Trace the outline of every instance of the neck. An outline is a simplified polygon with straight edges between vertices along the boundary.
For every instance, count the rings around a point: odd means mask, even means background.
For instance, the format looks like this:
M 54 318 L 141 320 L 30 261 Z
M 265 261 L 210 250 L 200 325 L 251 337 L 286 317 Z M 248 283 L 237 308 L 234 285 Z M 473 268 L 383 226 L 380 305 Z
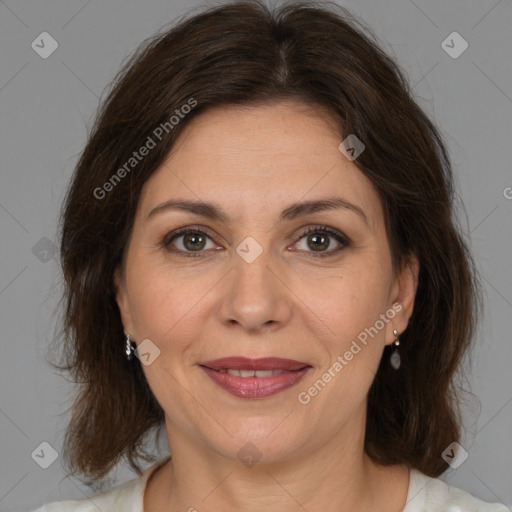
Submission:
M 378 467 L 363 451 L 364 431 L 356 438 L 340 433 L 332 437 L 329 443 L 315 444 L 297 451 L 285 461 L 266 460 L 264 455 L 256 464 L 249 466 L 209 450 L 193 436 L 177 428 L 168 421 L 167 430 L 173 459 L 159 470 L 145 499 L 145 512 L 178 510 L 208 512 L 233 512 L 241 510 L 245 512 L 295 512 L 299 510 L 320 510 L 324 512 L 357 511 L 371 511 L 402 510 L 405 504 L 408 487 L 408 469 L 404 466 Z

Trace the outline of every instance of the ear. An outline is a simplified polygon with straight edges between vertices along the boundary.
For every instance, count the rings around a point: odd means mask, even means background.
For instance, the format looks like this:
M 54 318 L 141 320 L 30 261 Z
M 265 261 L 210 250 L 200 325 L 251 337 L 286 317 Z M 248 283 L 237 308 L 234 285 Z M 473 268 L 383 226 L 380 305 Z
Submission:
M 131 318 L 131 314 L 129 306 L 128 295 L 126 287 L 126 282 L 119 266 L 115 269 L 113 278 L 116 301 L 119 309 L 125 334 L 133 334 L 133 327 Z
M 387 323 L 386 344 L 389 345 L 395 341 L 395 337 L 393 333 L 393 329 L 397 330 L 399 335 L 405 331 L 413 311 L 418 282 L 420 265 L 416 255 L 410 255 L 407 259 L 405 264 L 399 275 L 394 280 L 390 297 L 392 308 L 396 313 L 392 320 Z

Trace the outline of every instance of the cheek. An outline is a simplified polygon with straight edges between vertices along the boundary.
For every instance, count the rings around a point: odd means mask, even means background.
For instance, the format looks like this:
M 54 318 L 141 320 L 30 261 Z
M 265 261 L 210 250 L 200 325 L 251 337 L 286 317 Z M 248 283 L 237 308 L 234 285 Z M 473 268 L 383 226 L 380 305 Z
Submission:
M 303 309 L 304 313 L 324 331 L 327 339 L 334 340 L 332 344 L 339 347 L 344 346 L 366 329 L 372 327 L 388 306 L 387 285 L 379 266 L 361 265 L 357 267 L 347 265 L 332 275 L 319 279 L 302 279 L 297 282 L 297 296 L 305 297 Z
M 204 321 L 200 317 L 206 303 L 205 297 L 216 281 L 206 276 L 199 278 L 192 273 L 185 275 L 174 269 L 172 273 L 167 265 L 151 265 L 146 263 L 145 265 L 133 266 L 132 279 L 130 289 L 130 301 L 133 320 L 139 337 L 149 338 L 162 347 L 171 347 L 176 350 L 182 344 L 186 344 L 186 340 L 193 338 Z
M 173 284 L 170 275 L 161 271 L 157 267 L 151 266 L 140 258 L 134 258 L 128 272 L 128 287 L 130 295 L 130 309 L 135 327 L 140 336 L 151 338 L 160 338 L 163 332 L 170 329 L 175 321 L 176 316 L 180 315 L 180 292 L 177 282 Z

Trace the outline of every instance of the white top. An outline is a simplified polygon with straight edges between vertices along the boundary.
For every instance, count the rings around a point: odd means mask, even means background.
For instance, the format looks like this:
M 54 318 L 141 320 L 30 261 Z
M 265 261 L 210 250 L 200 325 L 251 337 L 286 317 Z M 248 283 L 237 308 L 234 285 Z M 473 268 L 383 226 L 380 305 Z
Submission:
M 511 512 L 505 505 L 496 503 L 492 504 L 481 501 L 463 490 L 450 486 L 441 480 L 429 477 L 415 469 L 411 469 L 406 505 L 402 512 Z M 32 512 L 96 512 L 100 511 L 105 512 L 143 512 L 143 498 L 147 480 L 154 471 L 169 460 L 169 454 L 145 470 L 141 476 L 133 479 L 94 496 L 78 500 L 69 500 L 47 504 Z

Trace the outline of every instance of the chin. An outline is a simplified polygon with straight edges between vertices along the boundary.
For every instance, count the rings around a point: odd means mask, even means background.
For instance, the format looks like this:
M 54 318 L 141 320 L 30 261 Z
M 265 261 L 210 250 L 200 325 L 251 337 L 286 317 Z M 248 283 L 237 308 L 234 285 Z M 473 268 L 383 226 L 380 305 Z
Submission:
M 242 420 L 238 425 L 226 424 L 226 429 L 233 437 L 226 435 L 222 441 L 212 444 L 216 446 L 216 450 L 228 458 L 237 459 L 249 466 L 256 463 L 263 463 L 270 464 L 280 462 L 289 458 L 296 452 L 299 446 L 304 445 L 306 440 L 302 437 L 305 429 L 291 430 L 289 424 L 284 428 L 279 428 L 278 424 L 282 426 L 289 420 L 267 418 L 251 418 L 249 426 L 246 420 Z M 301 439 L 297 437 L 300 431 Z

